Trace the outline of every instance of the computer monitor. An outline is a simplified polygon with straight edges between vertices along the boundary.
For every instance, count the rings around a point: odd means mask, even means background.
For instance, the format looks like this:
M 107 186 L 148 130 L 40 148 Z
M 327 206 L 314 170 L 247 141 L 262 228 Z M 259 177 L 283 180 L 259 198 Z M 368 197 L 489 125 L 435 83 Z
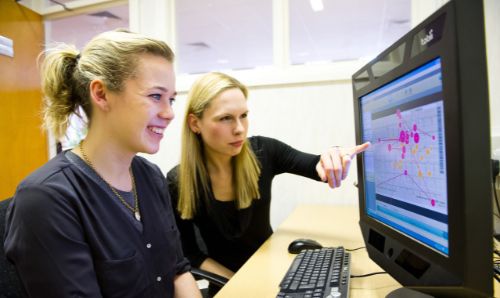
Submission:
M 440 297 L 487 297 L 493 295 L 492 252 L 492 224 L 489 110 L 482 1 L 459 0 L 450 1 L 353 75 L 354 106 L 357 144 L 369 141 L 373 144 L 364 154 L 358 156 L 360 225 L 369 256 L 406 288 Z

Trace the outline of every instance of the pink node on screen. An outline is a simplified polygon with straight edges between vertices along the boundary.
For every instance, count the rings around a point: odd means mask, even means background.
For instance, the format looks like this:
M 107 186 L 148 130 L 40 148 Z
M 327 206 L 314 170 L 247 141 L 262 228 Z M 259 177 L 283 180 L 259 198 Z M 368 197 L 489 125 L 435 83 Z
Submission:
M 416 131 L 417 130 L 417 126 L 415 123 L 413 126 L 413 130 Z
M 417 133 L 415 133 L 413 139 L 414 137 L 414 142 L 417 143 L 419 143 L 419 134 Z
M 435 206 L 436 202 L 434 199 L 431 199 L 431 205 L 434 206 Z
M 399 141 L 401 142 L 405 142 L 406 136 L 404 131 L 402 130 L 400 133 Z
M 404 175 L 408 175 L 408 171 L 406 170 L 404 170 Z

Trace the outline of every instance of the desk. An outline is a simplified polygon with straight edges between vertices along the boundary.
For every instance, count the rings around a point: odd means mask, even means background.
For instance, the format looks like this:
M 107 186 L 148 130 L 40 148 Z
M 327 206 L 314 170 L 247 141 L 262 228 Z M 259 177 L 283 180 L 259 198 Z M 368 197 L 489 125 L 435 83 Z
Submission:
M 364 244 L 359 226 L 359 212 L 357 206 L 311 205 L 299 205 L 274 233 L 257 251 L 219 292 L 215 298 L 245 298 L 260 298 L 275 297 L 279 290 L 278 286 L 295 256 L 287 253 L 288 244 L 293 240 L 299 238 L 310 238 L 318 241 L 324 246 L 343 246 L 350 249 L 364 246 Z M 386 274 L 360 278 L 351 278 L 350 297 L 383 297 L 392 290 L 400 287 L 399 283 Z M 351 252 L 351 274 L 358 275 L 372 272 L 383 271 L 379 266 L 369 259 L 366 249 Z
M 343 246 L 350 249 L 364 246 L 364 244 L 359 226 L 359 212 L 357 206 L 309 205 L 299 205 L 274 233 L 257 251 L 219 292 L 215 298 L 256 298 L 275 297 L 279 290 L 278 286 L 295 256 L 287 253 L 288 244 L 293 240 L 299 238 L 310 238 L 318 241 L 324 246 Z M 378 297 L 384 297 L 393 290 L 400 287 L 399 283 L 387 274 L 359 278 L 351 278 L 350 291 L 350 298 L 361 297 L 365 298 Z M 366 249 L 351 252 L 351 274 L 358 275 L 373 272 L 384 271 L 369 258 Z M 495 293 L 500 293 L 500 283 L 494 281 Z

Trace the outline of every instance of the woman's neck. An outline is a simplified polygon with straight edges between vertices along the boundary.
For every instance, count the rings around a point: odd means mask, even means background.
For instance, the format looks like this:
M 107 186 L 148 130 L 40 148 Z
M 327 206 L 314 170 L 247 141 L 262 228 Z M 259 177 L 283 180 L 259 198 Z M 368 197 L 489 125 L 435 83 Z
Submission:
M 233 168 L 231 161 L 232 157 L 224 156 L 219 156 L 215 159 L 213 155 L 207 155 L 207 168 L 210 179 L 210 182 L 214 198 L 219 201 L 231 201 L 235 199 L 235 189 L 233 181 Z
M 231 164 L 232 157 L 228 156 L 216 156 L 212 154 L 207 154 L 207 166 L 208 172 L 212 174 L 231 173 L 232 171 L 232 162 Z
M 131 162 L 135 154 L 128 152 L 112 141 L 105 141 L 100 138 L 89 133 L 81 145 L 74 148 L 72 151 L 79 156 L 94 169 L 105 181 L 115 188 L 125 191 L 130 191 L 132 188 L 132 183 L 129 171 L 131 164 Z

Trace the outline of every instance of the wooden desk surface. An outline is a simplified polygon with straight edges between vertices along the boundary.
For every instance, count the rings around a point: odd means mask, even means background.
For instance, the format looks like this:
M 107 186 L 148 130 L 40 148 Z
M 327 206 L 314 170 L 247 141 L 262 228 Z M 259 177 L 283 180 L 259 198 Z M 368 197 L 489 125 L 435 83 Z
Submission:
M 318 241 L 324 246 L 343 246 L 349 249 L 365 246 L 364 244 L 359 226 L 359 212 L 357 206 L 309 205 L 299 205 L 274 233 L 258 250 L 220 291 L 215 298 L 242 298 L 247 297 L 256 298 L 276 297 L 279 290 L 278 286 L 295 256 L 287 252 L 287 248 L 290 242 L 298 238 L 310 238 Z M 350 297 L 383 297 L 392 290 L 400 287 L 399 283 L 387 274 L 359 278 L 351 278 Z M 384 271 L 369 258 L 365 248 L 351 252 L 351 274 L 356 275 L 380 271 Z

